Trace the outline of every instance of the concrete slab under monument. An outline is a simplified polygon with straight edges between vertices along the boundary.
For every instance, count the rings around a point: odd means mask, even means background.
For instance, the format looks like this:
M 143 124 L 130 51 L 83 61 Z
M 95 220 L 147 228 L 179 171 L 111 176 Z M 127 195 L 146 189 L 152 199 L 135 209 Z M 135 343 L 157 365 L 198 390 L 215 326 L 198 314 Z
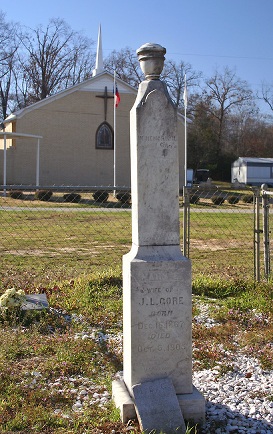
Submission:
M 192 393 L 186 394 L 176 394 L 177 398 L 183 417 L 185 421 L 191 422 L 202 425 L 205 421 L 205 400 L 202 394 L 193 386 L 193 390 Z M 112 384 L 112 397 L 114 401 L 116 406 L 120 411 L 121 421 L 125 424 L 132 420 L 137 419 L 137 414 L 135 406 L 135 402 L 128 390 L 123 380 L 119 379 L 120 380 L 114 380 Z
M 121 421 L 125 424 L 131 420 L 133 420 L 137 418 L 134 401 L 129 393 L 127 388 L 123 380 L 119 379 L 112 382 L 112 398 L 115 402 L 116 408 L 118 408 L 120 412 Z

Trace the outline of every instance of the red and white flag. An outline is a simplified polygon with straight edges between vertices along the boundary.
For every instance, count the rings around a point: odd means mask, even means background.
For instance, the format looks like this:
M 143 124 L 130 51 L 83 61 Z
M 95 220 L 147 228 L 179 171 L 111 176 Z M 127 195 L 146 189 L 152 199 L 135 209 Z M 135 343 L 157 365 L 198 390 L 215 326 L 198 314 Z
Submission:
M 116 84 L 115 93 L 115 107 L 119 107 L 118 106 L 120 102 L 120 97 L 117 85 Z

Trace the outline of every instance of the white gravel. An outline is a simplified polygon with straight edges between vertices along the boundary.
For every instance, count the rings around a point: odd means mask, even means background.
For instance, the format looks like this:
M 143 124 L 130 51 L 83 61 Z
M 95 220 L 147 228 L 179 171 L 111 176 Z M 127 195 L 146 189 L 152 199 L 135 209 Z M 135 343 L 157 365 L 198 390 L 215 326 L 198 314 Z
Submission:
M 220 364 L 211 370 L 194 371 L 193 376 L 193 383 L 198 390 L 203 394 L 206 399 L 206 421 L 202 431 L 203 434 L 225 434 L 229 433 L 266 434 L 273 434 L 273 371 L 264 371 L 261 367 L 259 361 L 250 355 L 246 355 L 239 352 L 236 354 L 228 354 L 228 364 L 231 370 L 223 375 L 220 374 L 222 366 Z M 193 318 L 194 323 L 203 325 L 208 328 L 218 325 L 210 316 L 210 306 L 203 303 L 198 303 L 199 314 Z M 257 318 L 257 312 L 253 310 L 253 315 Z
M 266 371 L 261 368 L 258 360 L 251 356 L 238 352 L 228 363 L 231 370 L 222 376 L 221 372 L 222 368 L 221 364 L 210 370 L 193 371 L 193 385 L 206 397 L 206 422 L 202 429 L 202 434 L 226 434 L 230 433 L 239 434 L 273 434 L 273 371 Z M 105 388 L 100 388 L 89 378 L 77 377 L 61 377 L 52 383 L 48 383 L 46 387 L 50 389 L 53 394 L 70 394 L 74 397 L 71 412 L 62 415 L 63 417 L 72 418 L 74 413 L 81 412 L 88 406 L 97 405 L 104 408 L 112 398 Z M 75 334 L 74 339 L 92 339 L 106 343 L 108 348 L 113 352 L 120 355 L 122 351 L 122 333 L 114 335 L 106 335 L 93 328 L 87 327 L 86 331 Z M 195 323 L 204 324 L 209 328 L 214 326 L 215 322 L 209 316 L 209 310 L 204 306 L 194 319 Z M 24 386 L 29 388 L 44 387 L 41 374 L 33 371 L 24 381 Z M 81 322 L 82 318 L 76 316 L 72 320 Z M 56 408 L 55 413 L 61 413 L 60 409 Z
M 69 377 L 65 376 L 61 376 L 53 381 L 47 381 L 45 384 L 45 380 L 39 372 L 35 371 L 36 372 L 29 372 L 22 381 L 21 385 L 26 389 L 37 389 L 49 391 L 49 394 L 53 396 L 59 395 L 60 396 L 68 396 L 72 397 L 73 403 L 70 410 L 65 413 L 64 414 L 62 409 L 56 408 L 54 412 L 65 418 L 73 419 L 73 413 L 83 412 L 85 408 L 95 405 L 101 407 L 105 407 L 110 401 L 111 397 L 105 386 L 105 387 L 99 386 L 92 381 L 92 379 L 78 375 Z
M 193 383 L 198 390 L 202 393 L 206 399 L 206 422 L 202 430 L 202 434 L 226 434 L 230 433 L 239 434 L 273 434 L 273 371 L 264 371 L 261 367 L 258 360 L 251 356 L 238 353 L 233 356 L 233 361 L 230 360 L 230 354 L 228 364 L 231 370 L 227 373 L 223 375 L 220 374 L 222 367 L 220 363 L 211 370 L 194 371 L 193 376 Z M 117 354 L 122 354 L 122 334 L 114 335 L 108 335 L 96 334 L 94 330 L 80 334 L 74 337 L 84 339 L 97 337 L 97 339 L 105 341 Z M 209 317 L 208 311 L 205 307 L 195 322 L 206 324 L 207 327 L 212 327 L 214 323 Z
M 263 371 L 259 363 L 255 358 L 244 355 L 239 355 L 233 365 L 233 370 L 221 376 L 219 374 L 220 366 L 216 366 L 213 370 L 208 370 L 198 371 L 193 373 L 193 383 L 206 399 L 206 423 L 202 432 L 211 434 L 230 433 L 265 434 L 273 434 L 273 392 L 272 388 L 273 382 L 273 371 Z

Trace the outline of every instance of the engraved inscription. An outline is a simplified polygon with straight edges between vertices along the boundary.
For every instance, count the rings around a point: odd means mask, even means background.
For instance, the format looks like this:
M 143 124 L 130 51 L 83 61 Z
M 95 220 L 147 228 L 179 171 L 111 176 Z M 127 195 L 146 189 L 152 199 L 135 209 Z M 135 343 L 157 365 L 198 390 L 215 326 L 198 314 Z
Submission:
M 138 353 L 154 354 L 158 353 L 165 354 L 168 358 L 168 354 L 173 354 L 174 357 L 181 357 L 184 350 L 184 334 L 187 329 L 188 318 L 184 308 L 189 304 L 187 298 L 181 290 L 181 285 L 182 277 L 175 266 L 169 270 L 161 269 L 156 265 L 141 273 L 138 277 L 135 289 L 136 301 L 138 306 L 139 316 L 135 324 L 139 341 L 136 349 Z
M 158 299 L 151 297 L 147 298 L 143 297 L 142 298 L 139 304 L 140 305 L 152 306 L 171 305 L 179 305 L 183 304 L 183 297 L 181 296 L 177 297 L 176 296 L 172 297 L 161 297 Z
M 174 279 L 173 272 L 175 272 L 175 268 L 173 271 L 164 270 L 164 275 L 159 269 L 155 268 L 151 271 L 149 271 L 145 273 L 143 273 L 142 278 L 141 280 L 144 282 L 160 282 L 164 281 L 165 282 L 170 281 L 173 283 L 181 281 L 178 279 Z M 181 278 L 183 277 L 181 273 Z
M 135 289 L 139 296 L 137 303 L 141 310 L 142 307 L 146 309 L 150 307 L 154 309 L 147 313 L 149 317 L 167 316 L 169 317 L 173 315 L 173 310 L 177 309 L 185 304 L 184 296 L 180 295 L 180 289 L 181 281 L 177 279 L 173 279 L 173 273 L 169 272 L 163 274 L 161 271 L 155 268 L 154 270 L 144 273 L 138 281 L 138 285 Z
M 152 294 L 153 293 L 161 293 L 161 289 L 160 287 L 156 287 L 140 288 L 140 290 L 137 286 L 136 290 L 138 291 L 138 290 L 142 293 Z M 168 292 L 168 289 L 165 290 Z
M 161 339 L 170 338 L 170 333 L 153 333 L 149 335 L 148 338 L 149 339 Z
M 162 316 L 164 317 L 168 316 L 172 316 L 173 312 L 172 310 L 161 310 L 159 311 L 152 311 L 150 315 L 151 317 L 158 316 Z
M 138 325 L 138 329 L 140 330 L 144 329 L 145 330 L 152 329 L 165 330 L 174 329 L 178 329 L 183 327 L 184 323 L 182 320 L 166 320 L 168 321 L 160 322 L 158 321 L 151 323 L 148 324 L 144 322 L 139 322 Z
M 144 388 L 143 386 L 138 388 L 137 392 L 139 395 L 143 395 L 146 396 L 148 392 L 154 395 L 154 388 L 151 386 L 147 386 L 147 383 Z M 166 387 L 166 384 L 161 382 L 162 383 L 157 383 L 157 387 L 156 385 L 157 389 L 158 387 L 163 390 L 167 390 L 169 389 L 167 385 Z M 149 409 L 149 414 L 154 414 L 158 413 L 156 410 L 152 412 L 150 411 L 150 407 Z
M 166 142 L 173 140 L 174 142 L 177 139 L 175 135 L 166 137 L 167 136 L 157 135 L 139 135 L 138 138 L 140 140 L 144 140 L 147 142 L 152 142 L 156 141 L 161 143 L 159 144 L 162 146 L 164 145 L 165 147 Z
M 176 343 L 171 343 L 164 345 L 165 344 L 151 345 L 139 345 L 138 348 L 138 352 L 157 352 L 155 351 L 164 352 L 169 352 L 178 351 L 180 352 L 186 348 L 181 345 L 182 344 Z
M 174 135 L 167 136 L 153 135 L 139 135 L 138 137 L 138 141 L 148 145 L 150 144 L 158 146 L 162 151 L 161 152 L 163 157 L 167 157 L 168 154 L 169 156 L 168 149 L 175 149 L 177 146 L 177 137 Z
M 160 322 L 156 320 L 157 321 L 149 322 L 138 322 L 137 326 L 138 330 L 146 331 L 150 331 L 147 335 L 147 339 L 150 340 L 155 340 L 168 339 L 171 337 L 171 333 L 175 330 L 180 329 L 184 326 L 184 322 L 180 320 L 169 320 L 162 322 Z

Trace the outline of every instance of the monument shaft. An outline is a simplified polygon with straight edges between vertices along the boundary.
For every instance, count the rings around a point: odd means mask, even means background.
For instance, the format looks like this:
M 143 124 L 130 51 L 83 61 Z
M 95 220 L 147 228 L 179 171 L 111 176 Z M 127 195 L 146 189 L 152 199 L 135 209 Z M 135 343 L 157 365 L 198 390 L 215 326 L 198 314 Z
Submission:
M 138 95 L 135 104 L 130 113 L 131 137 L 132 203 L 132 240 L 133 244 L 140 246 L 149 245 L 179 245 L 179 175 L 177 129 L 177 113 L 169 97 L 164 83 L 159 80 L 145 81 L 140 84 Z

